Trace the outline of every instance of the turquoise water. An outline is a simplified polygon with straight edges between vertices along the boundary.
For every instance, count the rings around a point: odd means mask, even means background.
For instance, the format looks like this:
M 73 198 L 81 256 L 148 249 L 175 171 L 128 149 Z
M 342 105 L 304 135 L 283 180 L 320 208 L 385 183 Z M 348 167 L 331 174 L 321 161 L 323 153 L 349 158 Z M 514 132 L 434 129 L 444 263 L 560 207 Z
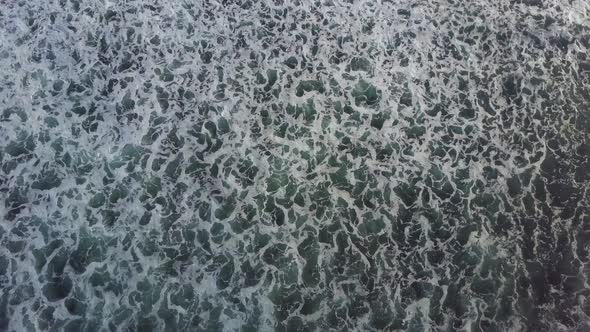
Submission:
M 0 2 L 0 331 L 590 331 L 590 186 L 590 5 L 584 1 L 436 1 L 77 1 L 12 1 Z

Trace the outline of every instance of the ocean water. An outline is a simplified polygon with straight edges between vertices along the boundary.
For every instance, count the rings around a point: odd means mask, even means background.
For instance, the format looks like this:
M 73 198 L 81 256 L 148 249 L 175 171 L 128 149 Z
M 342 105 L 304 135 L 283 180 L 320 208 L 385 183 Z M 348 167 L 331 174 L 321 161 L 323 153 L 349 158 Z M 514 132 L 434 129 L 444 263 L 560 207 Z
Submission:
M 0 331 L 590 331 L 590 3 L 583 0 L 376 0 L 246 0 L 242 1 L 184 0 L 0 0 Z

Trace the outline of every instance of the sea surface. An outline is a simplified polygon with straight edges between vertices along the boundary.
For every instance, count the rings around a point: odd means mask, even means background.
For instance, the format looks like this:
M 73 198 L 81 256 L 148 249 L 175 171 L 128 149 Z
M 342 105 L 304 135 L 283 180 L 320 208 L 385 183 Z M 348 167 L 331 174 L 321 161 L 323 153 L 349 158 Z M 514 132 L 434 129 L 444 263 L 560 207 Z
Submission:
M 0 331 L 414 331 L 590 331 L 590 2 L 583 0 L 232 0 L 4 0 L 0 2 Z

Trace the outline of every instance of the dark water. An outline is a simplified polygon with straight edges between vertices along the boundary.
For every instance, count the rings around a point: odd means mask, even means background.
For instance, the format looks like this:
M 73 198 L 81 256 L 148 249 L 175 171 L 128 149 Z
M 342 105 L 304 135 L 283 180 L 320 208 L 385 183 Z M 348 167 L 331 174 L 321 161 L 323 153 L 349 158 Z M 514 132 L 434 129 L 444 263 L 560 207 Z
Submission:
M 21 331 L 590 331 L 590 54 L 590 3 L 581 0 L 415 1 L 150 1 L 6 0 L 0 6 L 0 330 Z

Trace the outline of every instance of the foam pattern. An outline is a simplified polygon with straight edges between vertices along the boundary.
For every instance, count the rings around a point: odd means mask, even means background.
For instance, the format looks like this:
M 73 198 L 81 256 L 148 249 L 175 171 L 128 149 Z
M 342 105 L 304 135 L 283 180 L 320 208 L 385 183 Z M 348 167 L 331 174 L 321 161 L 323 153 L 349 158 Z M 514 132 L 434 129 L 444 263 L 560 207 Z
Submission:
M 398 0 L 392 1 L 292 0 L 230 1 L 146 0 L 12 0 L 0 4 L 0 331 L 590 331 L 590 4 L 583 0 Z

